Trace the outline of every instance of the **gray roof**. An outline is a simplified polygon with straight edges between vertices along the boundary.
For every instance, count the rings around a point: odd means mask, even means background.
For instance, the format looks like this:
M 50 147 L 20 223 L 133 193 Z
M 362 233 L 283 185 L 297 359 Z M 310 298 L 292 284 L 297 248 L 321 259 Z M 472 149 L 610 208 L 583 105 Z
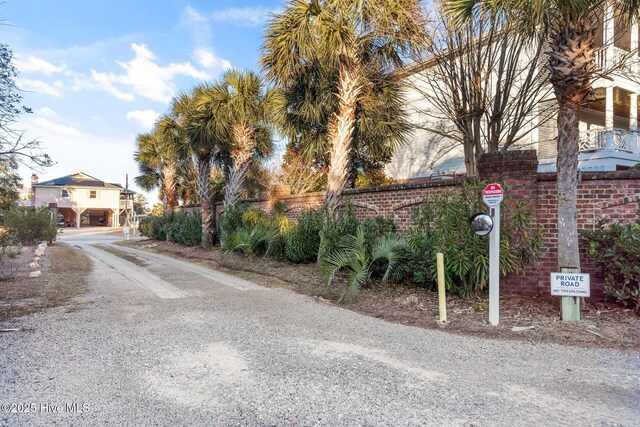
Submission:
M 70 186 L 89 187 L 122 189 L 123 187 L 119 185 L 105 182 L 82 172 L 77 173 L 37 183 L 33 185 L 34 187 L 43 186 Z

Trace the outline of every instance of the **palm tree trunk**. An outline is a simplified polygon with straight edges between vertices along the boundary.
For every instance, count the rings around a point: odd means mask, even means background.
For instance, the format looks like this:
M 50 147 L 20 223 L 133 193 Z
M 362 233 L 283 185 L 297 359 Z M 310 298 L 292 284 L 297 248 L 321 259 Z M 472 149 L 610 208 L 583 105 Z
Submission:
M 174 162 L 166 162 L 163 168 L 163 186 L 164 200 L 166 208 L 166 212 L 170 214 L 173 213 L 174 209 L 177 204 L 176 197 L 175 198 L 176 180 L 177 169 Z
M 325 206 L 330 215 L 334 215 L 342 205 L 344 191 L 348 185 L 349 161 L 355 123 L 355 118 L 357 102 L 361 92 L 361 88 L 358 77 L 358 69 L 352 64 L 346 63 L 341 66 L 339 71 L 338 94 L 339 102 L 338 113 L 332 117 L 329 124 L 330 162 L 328 176 L 328 185 L 325 202 Z
M 558 138 L 557 149 L 558 153 L 557 164 L 557 195 L 558 211 L 557 215 L 558 227 L 558 261 L 560 269 L 564 268 L 579 269 L 580 263 L 578 241 L 577 206 L 577 177 L 579 130 L 578 107 L 574 105 L 560 105 L 558 115 Z
M 225 193 L 224 204 L 225 208 L 235 206 L 241 198 L 243 188 L 249 166 L 253 157 L 254 142 L 253 142 L 251 129 L 243 125 L 236 125 L 233 129 L 233 136 L 236 148 L 232 153 L 232 164 L 225 187 Z
M 211 195 L 211 174 L 212 152 L 204 150 L 200 152 L 198 156 L 198 190 L 201 207 L 201 223 L 202 227 L 201 236 L 201 244 L 203 248 L 207 249 L 211 248 L 213 241 L 213 232 L 212 223 L 213 213 Z
M 592 90 L 591 81 L 595 67 L 594 56 L 594 48 L 595 30 L 598 24 L 597 18 L 593 16 L 589 17 L 572 16 L 566 19 L 565 25 L 557 31 L 552 40 L 549 67 L 552 82 L 559 106 L 558 116 L 557 165 L 557 185 L 558 257 L 558 268 L 580 269 L 580 265 L 577 214 L 577 179 L 579 136 L 579 108 L 586 101 Z

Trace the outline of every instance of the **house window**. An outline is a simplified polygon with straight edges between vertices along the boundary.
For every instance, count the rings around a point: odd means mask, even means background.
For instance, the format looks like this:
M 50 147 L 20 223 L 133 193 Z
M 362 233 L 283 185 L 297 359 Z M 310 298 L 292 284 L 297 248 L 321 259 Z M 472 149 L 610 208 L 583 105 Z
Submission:
M 62 189 L 61 192 L 61 197 L 63 198 L 67 198 L 69 197 L 69 193 L 67 189 Z
M 97 197 L 97 191 L 95 190 L 90 190 L 90 199 L 96 199 Z

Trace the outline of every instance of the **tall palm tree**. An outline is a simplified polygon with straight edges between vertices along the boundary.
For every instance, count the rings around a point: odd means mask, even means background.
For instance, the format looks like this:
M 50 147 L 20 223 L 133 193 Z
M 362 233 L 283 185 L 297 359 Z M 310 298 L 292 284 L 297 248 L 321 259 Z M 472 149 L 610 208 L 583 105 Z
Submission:
M 335 213 L 342 204 L 342 195 L 348 184 L 349 170 L 357 121 L 358 103 L 372 83 L 371 77 L 389 73 L 402 64 L 404 59 L 419 45 L 424 29 L 424 16 L 420 0 L 397 0 L 392 2 L 384 0 L 290 0 L 282 13 L 274 15 L 268 27 L 265 38 L 262 62 L 268 77 L 278 82 L 285 91 L 294 86 L 314 65 L 335 80 L 335 92 L 322 94 L 335 106 L 326 119 L 328 149 L 330 157 L 327 194 L 325 204 L 330 213 Z
M 225 195 L 224 202 L 225 208 L 236 205 L 242 195 L 249 168 L 253 159 L 266 157 L 272 151 L 272 138 L 269 120 L 271 106 L 275 93 L 265 89 L 262 79 L 253 71 L 229 70 L 223 76 L 219 86 L 221 90 L 216 99 L 211 100 L 224 117 L 232 143 L 232 149 L 225 187 Z
M 181 129 L 181 134 L 184 139 L 189 150 L 196 158 L 198 183 L 198 196 L 201 207 L 202 228 L 201 243 L 206 250 L 212 246 L 214 228 L 213 219 L 214 215 L 213 210 L 211 175 L 212 164 L 215 156 L 220 153 L 221 141 L 218 122 L 220 121 L 214 111 L 208 111 L 197 101 L 202 94 L 212 88 L 208 85 L 204 84 L 195 88 L 192 94 L 181 93 L 173 101 L 172 110 Z
M 558 104 L 557 174 L 558 224 L 558 262 L 560 268 L 580 268 L 577 219 L 577 179 L 579 132 L 579 109 L 592 93 L 592 83 L 596 73 L 595 54 L 596 31 L 602 24 L 604 7 L 613 7 L 620 19 L 627 19 L 629 24 L 634 20 L 640 19 L 640 0 L 445 0 L 454 16 L 460 19 L 470 18 L 479 10 L 508 10 L 511 18 L 516 20 L 523 33 L 533 35 L 536 31 L 547 30 L 550 38 L 550 53 L 547 66 Z
M 162 132 L 157 125 L 152 132 L 138 135 L 136 139 L 137 148 L 134 154 L 134 159 L 138 164 L 140 175 L 134 178 L 135 182 L 144 190 L 149 191 L 159 188 L 161 189 L 162 199 L 165 211 L 171 213 L 177 205 L 176 194 L 176 174 L 179 161 L 179 152 L 178 148 L 174 143 L 172 136 Z

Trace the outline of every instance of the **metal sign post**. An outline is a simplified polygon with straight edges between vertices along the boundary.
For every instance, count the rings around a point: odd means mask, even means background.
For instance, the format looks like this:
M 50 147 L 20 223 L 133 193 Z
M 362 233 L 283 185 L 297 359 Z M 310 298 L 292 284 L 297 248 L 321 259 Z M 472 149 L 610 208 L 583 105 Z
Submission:
M 490 215 L 493 220 L 493 228 L 489 235 L 489 321 L 491 325 L 497 326 L 499 322 L 499 289 L 500 257 L 500 205 L 504 196 L 504 192 L 501 186 L 497 182 L 486 186 L 483 192 L 483 201 L 490 209 Z

